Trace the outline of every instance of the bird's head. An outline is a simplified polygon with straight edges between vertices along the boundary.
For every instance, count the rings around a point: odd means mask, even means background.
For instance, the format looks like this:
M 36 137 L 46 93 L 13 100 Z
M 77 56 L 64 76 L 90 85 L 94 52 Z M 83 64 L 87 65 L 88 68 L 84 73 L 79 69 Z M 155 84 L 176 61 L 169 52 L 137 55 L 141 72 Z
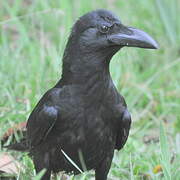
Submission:
M 97 10 L 86 14 L 79 19 L 75 24 L 73 27 L 71 36 L 70 37 L 70 41 L 73 41 L 73 44 L 77 44 L 79 45 L 78 49 L 82 52 L 87 52 L 94 53 L 98 51 L 106 52 L 111 51 L 115 54 L 119 49 L 126 46 L 129 47 L 135 47 L 152 49 L 156 49 L 159 47 L 158 46 L 155 40 L 149 35 L 143 31 L 135 28 L 125 26 L 121 22 L 114 14 L 109 11 L 105 10 Z
M 70 36 L 68 40 L 64 54 L 63 61 L 63 72 L 62 76 L 66 81 L 70 81 L 70 77 L 73 78 L 80 79 L 79 76 L 83 77 L 87 74 L 91 72 L 96 73 L 102 70 L 106 70 L 109 72 L 108 68 L 111 57 L 120 49 L 123 47 L 136 47 L 143 48 L 154 49 L 158 48 L 156 41 L 149 35 L 141 30 L 123 25 L 119 19 L 112 13 L 106 10 L 97 10 L 88 13 L 78 19 L 74 25 Z

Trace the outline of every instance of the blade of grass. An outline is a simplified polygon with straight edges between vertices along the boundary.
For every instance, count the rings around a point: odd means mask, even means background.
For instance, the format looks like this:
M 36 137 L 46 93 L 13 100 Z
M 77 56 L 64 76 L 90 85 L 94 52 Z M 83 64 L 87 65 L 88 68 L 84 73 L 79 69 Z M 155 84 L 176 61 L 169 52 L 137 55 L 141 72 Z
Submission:
M 131 180 L 135 180 L 134 177 L 133 169 L 132 160 L 132 155 L 130 153 L 130 174 Z
M 164 175 L 166 180 L 170 180 L 172 179 L 171 177 L 170 160 L 169 145 L 168 147 L 167 137 L 165 132 L 164 127 L 161 121 L 160 124 L 160 140 L 161 156 L 161 163 L 163 167 L 163 169 Z
M 177 21 L 174 21 L 174 16 L 176 9 L 174 9 L 176 1 L 172 1 L 167 3 L 163 0 L 156 0 L 156 5 L 159 12 L 160 17 L 164 26 L 166 32 L 170 41 L 173 45 L 176 45 L 178 38 L 176 37 L 178 37 L 177 33 L 176 26 Z M 169 8 L 169 6 L 171 5 L 171 12 Z M 169 4 L 170 2 L 171 4 Z M 173 7 L 173 11 L 172 9 Z
M 77 166 L 79 165 L 75 165 L 77 164 L 64 152 L 61 148 L 61 151 L 63 154 L 72 165 L 81 173 L 83 173 L 83 171 Z
M 44 168 L 43 170 L 38 173 L 33 179 L 34 180 L 40 180 L 46 171 Z

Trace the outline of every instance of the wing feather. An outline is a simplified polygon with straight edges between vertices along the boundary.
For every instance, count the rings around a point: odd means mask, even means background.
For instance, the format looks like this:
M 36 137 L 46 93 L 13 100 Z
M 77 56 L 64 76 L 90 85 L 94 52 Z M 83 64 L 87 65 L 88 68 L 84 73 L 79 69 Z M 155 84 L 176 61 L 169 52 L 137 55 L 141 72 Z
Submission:
M 60 114 L 59 109 L 51 98 L 51 93 L 53 93 L 53 91 L 50 91 L 46 93 L 37 105 L 31 114 L 28 120 L 27 125 L 27 133 L 28 145 L 29 143 L 30 147 L 33 147 L 39 144 L 46 139 L 49 134 L 52 130 L 55 124 L 58 117 L 58 114 Z
M 129 132 L 131 124 L 131 116 L 127 109 L 126 109 L 123 114 L 123 116 L 121 120 L 120 122 L 119 120 L 119 124 L 118 131 L 116 141 L 116 146 L 115 148 L 119 150 L 124 146 L 128 138 L 129 134 Z

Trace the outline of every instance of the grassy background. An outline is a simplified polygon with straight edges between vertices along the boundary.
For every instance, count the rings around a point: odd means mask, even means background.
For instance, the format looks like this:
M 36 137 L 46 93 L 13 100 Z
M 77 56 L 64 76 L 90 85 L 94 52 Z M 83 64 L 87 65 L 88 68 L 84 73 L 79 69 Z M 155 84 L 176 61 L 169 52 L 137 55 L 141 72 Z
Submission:
M 119 16 L 124 24 L 143 29 L 153 36 L 160 43 L 160 49 L 156 51 L 132 48 L 125 48 L 113 57 L 111 64 L 111 72 L 114 81 L 117 87 L 126 100 L 132 115 L 133 122 L 130 136 L 124 149 L 119 152 L 115 152 L 115 155 L 109 176 L 111 179 L 136 180 L 142 179 L 167 180 L 180 180 L 180 174 L 180 95 L 180 21 L 177 20 L 177 13 L 180 12 L 180 1 L 176 0 L 150 0 L 152 1 L 132 0 L 125 1 L 115 0 L 93 0 L 89 1 L 79 0 L 38 0 L 34 1 L 30 0 L 1 0 L 0 5 L 0 128 L 0 136 L 11 126 L 28 118 L 29 114 L 42 95 L 57 82 L 61 75 L 61 67 L 63 51 L 72 25 L 78 17 L 91 10 L 102 8 L 111 10 Z M 19 179 L 30 179 L 34 174 L 32 162 L 26 155 L 16 154 L 19 158 L 26 168 L 18 176 Z M 69 177 L 76 180 L 83 179 L 89 179 L 86 172 L 83 176 Z M 155 173 L 158 164 L 163 168 L 163 172 Z

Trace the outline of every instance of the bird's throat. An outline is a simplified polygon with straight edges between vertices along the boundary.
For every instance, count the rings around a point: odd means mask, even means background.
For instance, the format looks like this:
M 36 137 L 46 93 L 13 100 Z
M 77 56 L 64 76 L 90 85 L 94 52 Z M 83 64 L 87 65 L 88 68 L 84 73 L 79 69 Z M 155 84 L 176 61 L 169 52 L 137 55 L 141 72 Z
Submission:
M 88 84 L 97 83 L 104 82 L 110 77 L 109 68 L 109 63 L 112 56 L 111 57 L 107 56 L 101 56 L 98 54 L 92 56 L 91 54 L 84 55 L 74 54 L 72 58 L 72 56 L 65 57 L 63 60 L 63 67 L 62 80 L 64 84 L 81 84 L 85 85 Z
M 76 57 L 76 62 L 69 62 L 69 61 L 65 59 L 63 65 L 63 72 L 61 81 L 62 85 L 73 85 L 77 87 L 77 93 L 85 95 L 83 96 L 88 99 L 87 105 L 93 103 L 98 102 L 96 101 L 100 102 L 107 90 L 110 82 L 111 82 L 111 77 L 109 71 L 109 64 L 110 58 L 106 59 L 101 59 L 98 57 L 93 57 L 93 59 L 86 57 L 88 56 L 78 59 Z

